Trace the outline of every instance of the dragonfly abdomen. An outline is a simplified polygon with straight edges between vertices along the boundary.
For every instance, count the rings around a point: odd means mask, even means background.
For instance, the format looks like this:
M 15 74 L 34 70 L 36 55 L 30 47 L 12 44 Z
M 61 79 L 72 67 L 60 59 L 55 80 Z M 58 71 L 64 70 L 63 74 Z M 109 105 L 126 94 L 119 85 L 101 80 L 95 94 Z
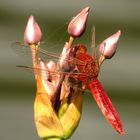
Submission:
M 123 134 L 125 133 L 122 127 L 122 124 L 117 112 L 111 101 L 104 90 L 100 82 L 98 81 L 100 80 L 95 79 L 91 81 L 90 80 L 89 87 L 90 89 L 92 94 L 100 109 L 105 117 L 115 130 L 121 134 L 121 135 L 125 135 Z

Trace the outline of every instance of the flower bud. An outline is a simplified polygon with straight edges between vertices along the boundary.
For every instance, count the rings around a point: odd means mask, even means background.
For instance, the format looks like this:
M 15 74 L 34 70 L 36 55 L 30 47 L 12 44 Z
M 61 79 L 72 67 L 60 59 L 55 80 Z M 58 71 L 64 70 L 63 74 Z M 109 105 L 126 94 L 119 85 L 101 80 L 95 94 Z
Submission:
M 68 33 L 73 37 L 79 37 L 84 33 L 86 26 L 87 18 L 89 13 L 89 9 L 91 8 L 87 7 L 85 8 L 76 16 L 71 20 L 68 26 Z
M 44 60 L 40 60 L 39 63 L 39 72 L 38 70 L 40 77 L 40 78 L 44 87 L 44 89 L 50 98 L 51 100 L 53 97 L 55 92 L 55 88 L 52 82 L 49 81 L 49 79 L 51 75 L 51 73 L 49 73 L 49 69 L 48 68 L 43 61 Z
M 121 33 L 120 29 L 118 32 L 109 37 L 105 40 L 99 45 L 99 49 L 101 53 L 104 57 L 108 59 L 112 58 L 116 51 L 119 40 Z
M 28 20 L 24 35 L 24 39 L 25 43 L 30 44 L 28 45 L 33 44 L 37 44 L 41 41 L 42 35 L 42 34 L 41 30 L 39 26 L 35 20 L 33 16 L 30 16 Z
M 61 71 L 69 71 L 70 67 L 69 69 L 70 65 L 69 67 L 69 61 L 65 61 L 68 59 L 69 59 L 69 52 L 68 43 L 66 42 L 64 46 L 62 51 L 60 60 L 59 65 Z
M 67 72 L 69 72 L 72 68 L 71 61 L 70 61 L 74 56 L 74 51 L 75 47 L 73 50 L 73 47 L 69 48 L 69 44 L 66 42 L 63 48 L 60 59 L 59 63 L 60 71 Z
M 50 60 L 47 64 L 47 66 L 50 72 L 55 72 L 56 70 L 56 66 L 55 62 L 51 60 L 51 62 Z
M 46 65 L 46 66 L 49 70 L 51 77 L 50 76 L 52 84 L 55 85 L 57 83 L 57 79 L 60 77 L 55 74 L 55 73 L 57 69 L 56 63 L 55 62 L 51 60 L 52 61 L 49 61 Z

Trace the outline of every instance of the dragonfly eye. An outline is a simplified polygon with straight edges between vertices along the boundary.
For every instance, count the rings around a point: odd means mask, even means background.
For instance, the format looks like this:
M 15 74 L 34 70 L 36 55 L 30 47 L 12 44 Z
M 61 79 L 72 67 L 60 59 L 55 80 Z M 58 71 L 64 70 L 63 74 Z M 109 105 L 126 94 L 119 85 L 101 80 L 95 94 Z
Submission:
M 78 51 L 81 53 L 85 53 L 87 51 L 86 47 L 82 44 L 78 44 L 77 47 Z

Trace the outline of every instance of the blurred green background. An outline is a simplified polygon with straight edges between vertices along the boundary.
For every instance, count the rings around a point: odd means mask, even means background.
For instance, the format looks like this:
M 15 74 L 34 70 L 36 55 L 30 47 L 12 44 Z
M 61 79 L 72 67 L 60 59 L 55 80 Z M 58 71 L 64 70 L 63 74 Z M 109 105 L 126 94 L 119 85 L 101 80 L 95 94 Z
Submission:
M 34 124 L 33 111 L 33 105 L 36 89 L 34 77 L 33 75 L 20 70 L 16 68 L 16 64 L 28 64 L 27 60 L 21 57 L 11 50 L 11 44 L 15 41 L 23 41 L 23 35 L 27 20 L 30 15 L 34 15 L 41 28 L 45 38 L 64 25 L 83 8 L 87 6 L 91 7 L 88 23 L 88 26 L 85 35 L 78 41 L 87 45 L 90 51 L 91 28 L 93 24 L 96 26 L 96 41 L 97 45 L 106 38 L 120 29 L 122 32 L 120 43 L 115 57 L 111 60 L 106 61 L 102 67 L 100 78 L 105 89 L 117 109 L 123 123 L 124 128 L 126 132 L 126 135 L 122 137 L 113 130 L 101 113 L 89 92 L 85 93 L 84 98 L 83 115 L 79 127 L 71 138 L 71 140 L 89 140 L 93 139 L 100 140 L 104 139 L 111 140 L 138 140 L 140 137 L 140 88 L 139 84 L 140 82 L 140 40 L 140 1 L 138 0 L 63 0 L 25 0 L 21 1 L 17 0 L 0 0 L 0 140 L 39 140 Z M 60 37 L 66 30 L 62 28 L 62 32 L 59 32 L 58 37 Z

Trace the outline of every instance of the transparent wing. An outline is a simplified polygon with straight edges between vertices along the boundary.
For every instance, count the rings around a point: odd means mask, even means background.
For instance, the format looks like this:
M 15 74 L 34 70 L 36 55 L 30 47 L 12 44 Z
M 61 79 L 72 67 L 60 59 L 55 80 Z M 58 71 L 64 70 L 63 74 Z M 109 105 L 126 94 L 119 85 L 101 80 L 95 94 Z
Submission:
M 73 78 L 78 79 L 78 77 L 82 77 L 85 78 L 86 76 L 86 74 L 77 72 L 65 72 L 59 71 L 51 72 L 50 70 L 42 69 L 38 67 L 39 68 L 34 68 L 29 66 L 17 65 L 17 67 L 28 72 L 29 72 L 33 73 L 38 72 L 36 73 L 40 75 L 42 79 L 47 80 L 49 79 L 49 76 L 53 76 L 53 77 L 57 78 L 62 74 L 66 75 L 65 76 Z
M 57 60 L 58 62 L 60 51 L 56 55 L 56 52 L 55 54 L 56 49 L 54 49 L 55 51 L 54 51 L 53 52 L 53 46 L 52 48 L 48 45 L 49 44 L 44 42 L 40 44 L 40 47 L 45 48 L 47 48 L 48 51 L 43 50 L 45 49 L 38 48 L 38 57 L 42 58 L 41 59 L 49 61 L 50 59 L 56 62 Z M 31 48 L 27 45 L 20 42 L 13 42 L 11 46 L 14 51 L 20 56 L 27 61 L 31 62 L 32 61 L 31 56 L 32 56 L 31 52 Z
M 46 45 L 48 44 L 42 43 L 41 43 L 38 48 L 37 52 L 38 56 L 38 58 L 42 59 L 45 62 L 49 62 L 51 60 L 57 63 L 63 56 L 61 54 L 53 52 L 54 51 L 49 51 L 49 49 L 50 47 Z M 27 45 L 23 44 L 20 42 L 15 42 L 12 44 L 12 48 L 20 55 L 24 56 L 24 58 L 30 58 L 30 61 L 32 61 L 31 56 L 32 56 L 31 52 L 31 48 Z M 74 66 L 77 65 L 82 65 L 86 64 L 82 61 L 78 59 L 69 57 L 70 58 L 65 58 L 64 62 L 65 61 L 69 61 L 67 62 L 72 63 L 70 64 Z M 44 46 L 46 46 L 47 50 L 47 51 L 41 48 Z M 61 50 L 61 52 L 63 48 L 62 46 Z
M 52 81 L 60 78 L 60 75 L 64 74 L 63 75 L 67 78 L 75 79 L 71 81 L 73 82 L 69 82 L 71 83 L 70 86 L 73 87 L 74 83 L 75 85 L 79 83 L 80 82 L 76 79 L 80 78 L 78 77 L 82 78 L 86 78 L 86 75 L 82 73 L 74 72 L 68 73 L 70 72 L 62 72 L 58 71 L 52 72 L 51 71 L 47 69 L 46 71 L 46 69 L 42 69 L 38 67 L 39 68 L 34 68 L 29 66 L 17 65 L 17 67 L 23 70 L 31 73 L 35 73 L 36 76 L 36 74 L 40 76 L 42 80 L 45 80 Z M 79 88 L 81 90 L 82 90 L 80 86 Z

